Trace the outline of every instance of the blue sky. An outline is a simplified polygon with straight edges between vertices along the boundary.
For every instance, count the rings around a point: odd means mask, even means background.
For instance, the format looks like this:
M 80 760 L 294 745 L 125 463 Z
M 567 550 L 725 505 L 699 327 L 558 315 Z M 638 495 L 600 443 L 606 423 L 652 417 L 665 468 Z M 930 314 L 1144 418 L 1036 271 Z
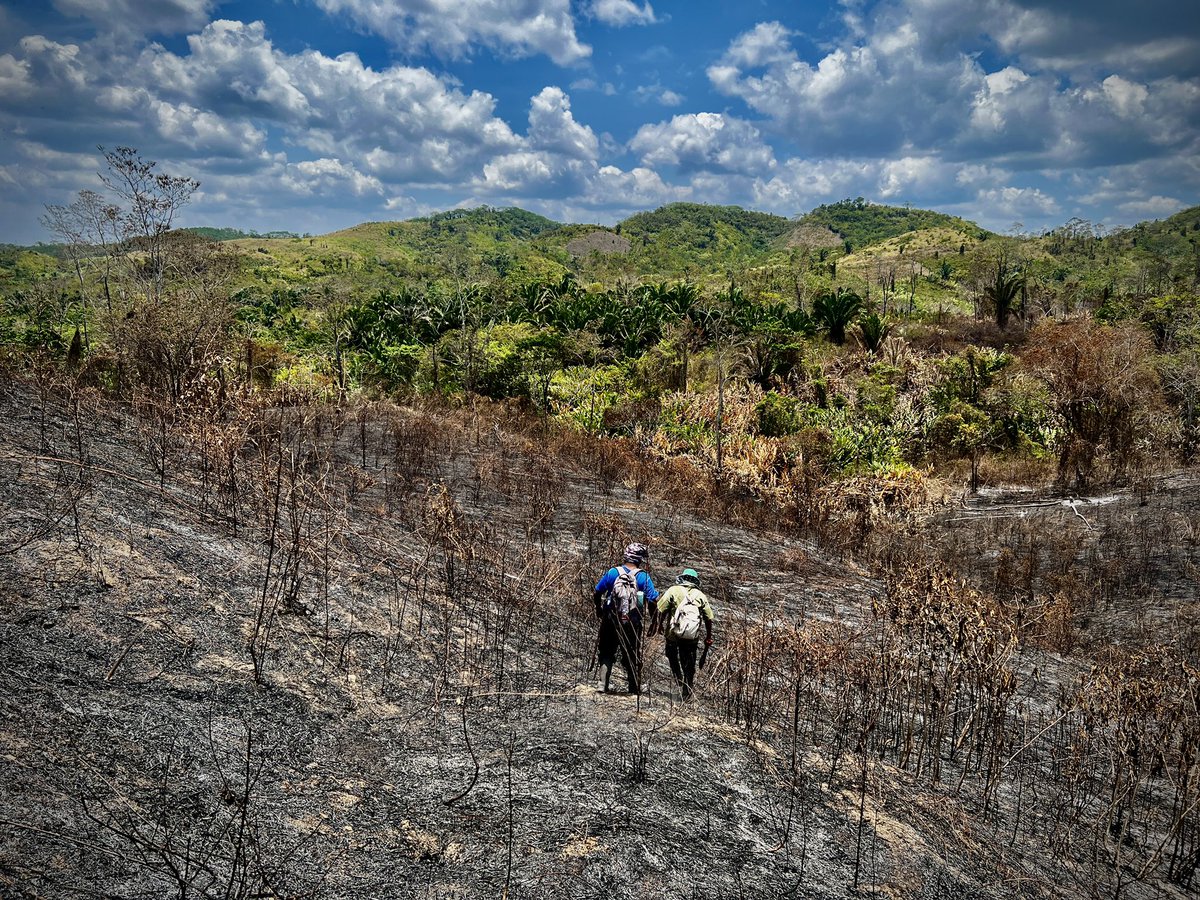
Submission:
M 1163 217 L 1200 201 L 1200 4 L 1178 0 L 932 0 L 688 3 L 607 0 L 0 0 L 0 242 L 49 239 L 37 222 L 46 204 L 68 202 L 79 189 L 99 189 L 100 146 L 132 145 L 167 173 L 195 176 L 202 184 L 182 223 L 323 233 L 365 221 L 401 219 L 458 206 L 519 205 L 562 221 L 613 223 L 636 211 L 679 200 L 739 205 L 789 216 L 848 197 L 949 211 L 1001 231 L 1051 228 L 1077 216 L 1108 227 Z

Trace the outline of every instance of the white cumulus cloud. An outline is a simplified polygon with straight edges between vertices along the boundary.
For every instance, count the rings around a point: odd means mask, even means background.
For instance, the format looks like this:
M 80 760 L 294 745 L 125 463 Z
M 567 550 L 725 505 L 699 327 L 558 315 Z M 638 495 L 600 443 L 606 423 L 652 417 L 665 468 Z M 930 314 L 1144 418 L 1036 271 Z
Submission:
M 532 99 L 529 120 L 528 140 L 532 146 L 576 159 L 594 160 L 598 153 L 598 139 L 590 128 L 577 122 L 571 112 L 570 99 L 560 88 L 548 86 Z
M 757 175 L 773 168 L 775 164 L 774 154 L 755 126 L 743 120 L 717 113 L 704 112 L 677 116 L 666 122 L 642 126 L 629 144 L 645 166 L 672 166 L 688 171 L 713 171 Z
M 426 49 L 450 57 L 467 56 L 476 43 L 515 56 L 544 55 L 561 65 L 575 63 L 589 56 L 592 49 L 578 40 L 569 0 L 411 0 L 402 4 L 385 0 L 316 0 L 318 6 L 331 15 L 344 14 L 361 27 L 385 38 L 399 47 L 414 52 Z
M 589 8 L 592 16 L 596 19 L 609 25 L 618 27 L 636 24 L 652 24 L 657 20 L 649 1 L 639 6 L 634 0 L 593 0 Z
M 384 193 L 384 188 L 379 179 L 361 173 L 353 166 L 341 160 L 322 158 L 314 160 L 303 161 L 288 166 L 282 182 L 298 194 L 308 195 L 341 191 L 348 191 L 355 196 Z
M 713 87 L 773 121 L 779 131 L 806 155 L 899 158 L 929 155 L 960 161 L 971 159 L 1025 167 L 1088 167 L 1184 153 L 1200 136 L 1200 78 L 1168 74 L 1145 78 L 1135 64 L 1098 74 L 1071 67 L 1048 68 L 1045 53 L 1060 43 L 1071 27 L 1090 28 L 1083 5 L 1058 11 L 1030 0 L 986 0 L 967 6 L 947 0 L 895 0 L 854 15 L 854 30 L 812 59 L 801 56 L 791 31 L 777 22 L 762 23 L 732 40 L 723 56 L 706 70 Z M 1125 48 L 1177 38 L 1167 23 L 1136 24 L 1122 14 L 1131 34 L 1124 40 L 1117 28 L 1105 27 L 1106 41 Z M 983 67 L 984 50 L 1007 46 L 1013 55 L 990 71 Z

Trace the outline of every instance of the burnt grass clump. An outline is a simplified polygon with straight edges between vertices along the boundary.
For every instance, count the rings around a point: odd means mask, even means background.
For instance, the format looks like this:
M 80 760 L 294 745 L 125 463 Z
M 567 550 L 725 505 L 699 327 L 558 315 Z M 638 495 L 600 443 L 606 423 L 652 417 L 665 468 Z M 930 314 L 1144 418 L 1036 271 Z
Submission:
M 488 404 L 436 408 L 269 393 L 117 404 L 68 380 L 6 376 L 0 382 L 0 894 L 21 897 L 402 897 L 457 898 L 1189 896 L 1200 854 L 1200 688 L 1196 596 L 1200 480 L 1185 472 L 1103 498 L 988 497 L 950 505 L 873 497 L 799 498 L 790 509 L 717 488 L 680 464 L 652 460 L 639 448 L 555 430 Z M 660 588 L 685 564 L 701 570 L 718 610 L 717 645 L 690 704 L 678 698 L 657 640 L 647 650 L 648 691 L 640 697 L 598 693 L 589 587 L 629 539 L 647 540 Z

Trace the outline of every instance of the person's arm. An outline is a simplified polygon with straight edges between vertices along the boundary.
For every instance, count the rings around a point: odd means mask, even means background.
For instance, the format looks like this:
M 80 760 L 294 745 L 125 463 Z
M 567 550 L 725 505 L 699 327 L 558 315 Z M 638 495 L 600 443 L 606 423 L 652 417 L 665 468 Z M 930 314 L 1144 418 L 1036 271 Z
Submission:
M 603 602 L 605 597 L 609 592 L 615 582 L 617 575 L 617 570 L 612 567 L 597 583 L 594 588 L 592 597 L 595 608 L 597 618 L 602 618 L 603 614 Z
M 644 582 L 640 587 L 648 604 L 654 604 L 660 596 L 659 592 L 657 591 L 649 574 L 643 570 L 642 573 L 645 577 Z
M 650 612 L 650 624 L 648 632 L 648 637 L 653 637 L 660 631 L 661 618 L 661 614 L 657 603 L 647 605 Z
M 652 580 L 648 573 L 643 570 L 639 574 L 639 588 L 642 592 L 646 603 L 646 611 L 650 621 L 649 636 L 653 637 L 658 631 L 659 614 L 657 602 L 660 596 L 654 585 Z
M 655 606 L 655 612 L 650 633 L 652 637 L 665 628 L 665 624 L 669 619 L 673 612 L 675 597 L 670 587 L 664 594 L 657 596 L 657 602 Z
M 705 645 L 710 646 L 713 642 L 713 629 L 714 613 L 711 604 L 706 598 L 701 607 L 702 617 L 706 632 L 705 639 Z

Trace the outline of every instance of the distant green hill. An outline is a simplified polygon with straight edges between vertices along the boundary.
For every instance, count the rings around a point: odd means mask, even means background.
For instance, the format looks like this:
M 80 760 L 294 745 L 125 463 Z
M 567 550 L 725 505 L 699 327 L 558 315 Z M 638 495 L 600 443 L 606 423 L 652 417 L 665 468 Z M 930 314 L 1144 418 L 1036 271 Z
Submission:
M 978 236 L 982 230 L 975 224 L 960 218 L 928 210 L 891 206 L 866 202 L 861 198 L 820 206 L 799 218 L 797 224 L 826 228 L 850 242 L 852 250 L 907 233 L 932 228 L 950 228 L 971 236 Z
M 500 208 L 482 206 L 477 208 L 452 210 L 436 214 L 425 219 L 412 220 L 416 222 L 427 222 L 432 233 L 446 232 L 452 234 L 462 229 L 487 232 L 497 241 L 528 240 L 561 227 L 560 223 L 518 207 Z
M 286 231 L 272 231 L 264 233 L 260 233 L 253 230 L 247 231 L 229 227 L 217 227 L 199 226 L 179 229 L 181 231 L 198 235 L 212 241 L 228 241 L 251 238 L 283 239 L 301 237 L 297 233 Z
M 792 229 L 792 223 L 785 218 L 732 206 L 720 206 L 690 203 L 674 203 L 651 212 L 637 214 L 620 223 L 614 231 L 630 240 L 630 263 L 642 272 L 659 276 L 701 272 L 719 274 L 729 269 L 751 264 L 771 251 L 773 242 Z
M 860 198 L 821 206 L 795 220 L 733 206 L 677 203 L 629 217 L 615 226 L 564 224 L 521 208 L 456 209 L 406 221 L 370 222 L 315 237 L 276 232 L 264 235 L 231 228 L 200 227 L 184 229 L 241 250 L 243 278 L 239 286 L 257 290 L 320 291 L 323 296 L 364 295 L 405 282 L 466 282 L 502 279 L 512 285 L 558 280 L 568 271 L 583 283 L 613 283 L 621 279 L 660 281 L 686 277 L 711 287 L 755 269 L 769 282 L 781 265 L 794 275 L 798 264 L 814 278 L 859 280 L 863 289 L 885 277 L 892 292 L 892 269 L 925 279 L 929 291 L 949 294 L 972 267 L 972 251 L 981 241 L 991 245 L 1000 238 L 964 219 L 933 211 L 868 203 Z M 1163 293 L 1195 271 L 1200 233 L 1200 206 L 1159 221 L 1145 222 L 1107 235 L 1097 226 L 1077 219 L 1034 238 L 1004 238 L 1024 246 L 1020 256 L 1035 263 L 1032 275 L 1048 285 L 1079 285 L 1081 296 L 1104 295 L 1143 273 L 1144 291 Z M 65 272 L 63 247 L 45 244 L 34 247 L 0 246 L 0 278 L 9 289 Z M 766 290 L 778 293 L 784 289 L 773 282 Z
M 519 208 L 501 209 L 482 207 L 469 210 L 455 210 L 405 221 L 370 222 L 315 237 L 268 240 L 261 237 L 238 240 L 238 245 L 250 255 L 253 281 L 266 284 L 286 283 L 299 284 L 315 278 L 334 277 L 368 290 L 394 283 L 395 279 L 435 280 L 445 278 L 475 280 L 498 276 L 524 280 L 561 277 L 563 266 L 545 256 L 534 242 L 537 237 L 562 227 L 554 221 Z
M 1117 231 L 1105 238 L 1105 245 L 1114 250 L 1139 249 L 1152 253 L 1171 255 L 1192 252 L 1195 245 L 1200 244 L 1200 206 L 1193 206 L 1163 220 L 1141 222 L 1129 228 Z

